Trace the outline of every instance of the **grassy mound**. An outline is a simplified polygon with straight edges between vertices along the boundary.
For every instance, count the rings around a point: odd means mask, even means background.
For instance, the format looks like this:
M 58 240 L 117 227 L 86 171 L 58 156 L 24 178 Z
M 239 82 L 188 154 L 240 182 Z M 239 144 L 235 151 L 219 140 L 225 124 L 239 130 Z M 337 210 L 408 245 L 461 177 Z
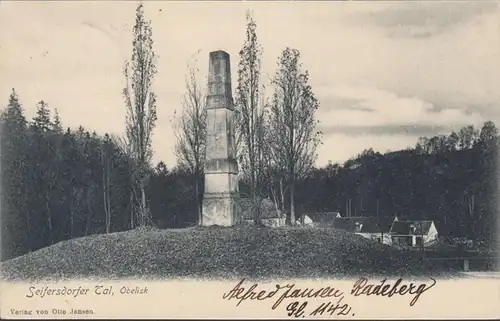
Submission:
M 330 229 L 284 228 L 275 229 L 243 227 L 233 228 L 212 227 L 168 230 L 144 229 L 104 235 L 97 235 L 65 241 L 23 256 L 4 262 L 1 266 L 3 278 L 10 280 L 70 279 L 81 278 L 101 279 L 146 278 L 150 279 L 183 277 L 190 278 L 298 278 L 342 278 L 360 275 L 417 275 L 428 272 L 407 257 L 391 248 L 349 233 Z

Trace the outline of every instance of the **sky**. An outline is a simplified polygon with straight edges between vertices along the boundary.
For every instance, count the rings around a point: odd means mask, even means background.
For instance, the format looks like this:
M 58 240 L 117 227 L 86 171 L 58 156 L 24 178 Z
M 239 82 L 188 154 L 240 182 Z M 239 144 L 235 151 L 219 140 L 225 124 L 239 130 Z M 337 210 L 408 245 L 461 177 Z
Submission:
M 381 2 L 252 2 L 248 1 L 204 2 L 144 1 L 146 17 L 152 21 L 154 48 L 159 57 L 154 89 L 157 95 L 158 122 L 153 136 L 154 162 L 163 161 L 172 168 L 175 164 L 172 118 L 175 111 L 179 112 L 185 88 L 184 82 L 188 62 L 196 61 L 202 80 L 207 76 L 209 51 L 224 50 L 231 55 L 233 90 L 236 86 L 238 54 L 245 37 L 245 10 L 251 9 L 258 26 L 257 34 L 263 48 L 262 71 L 264 84 L 274 75 L 278 58 L 283 49 L 290 47 L 300 50 L 303 69 L 309 72 L 311 86 L 320 104 L 317 116 L 320 122 L 317 128 L 323 132 L 323 142 L 318 151 L 318 167 L 330 161 L 342 162 L 369 148 L 382 152 L 414 146 L 419 136 L 430 136 L 451 131 L 470 124 L 480 127 L 485 120 L 492 120 L 500 126 L 500 5 L 492 1 L 461 2 Z M 0 97 L 6 107 L 12 87 L 16 89 L 28 118 L 34 117 L 37 102 L 43 99 L 53 109 L 57 108 L 64 126 L 75 128 L 81 125 L 99 133 L 123 134 L 126 110 L 122 97 L 124 60 L 131 58 L 132 30 L 137 2 L 103 1 L 54 2 L 2 1 L 0 5 Z

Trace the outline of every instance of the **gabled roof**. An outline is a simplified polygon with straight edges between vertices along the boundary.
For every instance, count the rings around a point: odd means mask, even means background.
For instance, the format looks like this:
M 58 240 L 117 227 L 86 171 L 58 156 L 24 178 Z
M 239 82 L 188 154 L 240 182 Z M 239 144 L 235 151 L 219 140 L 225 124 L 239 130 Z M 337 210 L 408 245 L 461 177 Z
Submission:
M 305 214 L 303 214 L 297 219 L 296 223 L 299 225 L 300 225 L 304 224 L 309 225 L 315 222 L 311 219 L 309 215 Z
M 361 231 L 363 233 L 389 233 L 392 223 L 395 219 L 392 217 L 370 217 L 368 218 L 364 218 L 366 219 L 362 222 L 363 224 Z
M 276 210 L 275 204 L 269 199 L 263 199 L 261 203 L 260 214 L 260 218 L 276 218 L 280 217 Z M 244 220 L 253 220 L 253 212 L 254 202 L 252 198 L 240 198 L 240 204 L 242 216 Z
M 367 233 L 389 233 L 394 218 L 386 217 L 346 217 L 344 218 L 335 218 L 331 223 L 330 227 L 350 232 Z M 322 225 L 320 221 L 320 225 Z
M 432 225 L 433 221 L 424 220 L 418 221 L 420 220 L 414 220 L 410 221 L 396 221 L 392 224 L 390 232 L 393 234 L 402 235 L 425 235 L 429 233 L 430 228 Z M 414 226 L 415 230 L 413 232 L 412 230 Z

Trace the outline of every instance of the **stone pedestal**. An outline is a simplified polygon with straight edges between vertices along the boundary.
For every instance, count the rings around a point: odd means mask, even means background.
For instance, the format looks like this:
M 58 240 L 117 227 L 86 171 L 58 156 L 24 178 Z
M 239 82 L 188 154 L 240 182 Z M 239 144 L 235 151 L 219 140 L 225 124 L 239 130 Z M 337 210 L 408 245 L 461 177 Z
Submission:
M 203 215 L 201 225 L 206 226 L 216 225 L 225 226 L 232 226 L 240 220 L 238 180 L 237 180 L 238 168 L 236 158 L 234 128 L 234 108 L 232 95 L 230 65 L 230 55 L 223 51 L 210 52 L 207 100 L 207 126 L 205 168 L 205 189 L 203 203 Z

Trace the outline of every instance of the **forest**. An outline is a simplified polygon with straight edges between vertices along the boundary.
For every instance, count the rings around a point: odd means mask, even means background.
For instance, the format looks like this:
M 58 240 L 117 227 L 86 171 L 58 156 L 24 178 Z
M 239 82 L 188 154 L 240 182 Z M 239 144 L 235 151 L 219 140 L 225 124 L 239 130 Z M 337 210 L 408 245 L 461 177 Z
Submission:
M 131 59 L 125 61 L 123 72 L 126 84 L 123 90 L 125 117 L 125 133 L 122 137 L 109 134 L 100 135 L 81 126 L 77 128 L 66 128 L 57 111 L 42 100 L 36 105 L 36 116 L 28 120 L 19 94 L 13 89 L 0 116 L 0 131 L 2 260 L 13 258 L 65 240 L 98 234 L 125 231 L 139 227 L 180 228 L 199 225 L 202 221 L 201 202 L 204 191 L 203 172 L 205 159 L 207 118 L 205 84 L 199 78 L 198 67 L 189 63 L 185 81 L 186 91 L 174 123 L 176 166 L 168 168 L 165 162 L 153 163 L 152 138 L 157 118 L 156 109 L 157 97 L 153 89 L 158 55 L 154 51 L 152 24 L 145 16 L 142 3 L 136 10 Z M 309 80 L 309 72 L 302 66 L 300 49 L 285 47 L 278 58 L 275 75 L 270 80 L 271 88 L 265 88 L 260 68 L 263 51 L 257 36 L 257 25 L 251 13 L 247 11 L 244 39 L 236 67 L 237 81 L 234 92 L 235 152 L 240 172 L 239 183 L 240 196 L 253 199 L 257 206 L 263 198 L 270 198 L 287 217 L 288 224 L 293 224 L 300 215 L 328 211 L 340 211 L 342 216 L 370 216 L 433 219 L 442 237 L 467 237 L 489 243 L 493 240 L 496 225 L 498 176 L 496 166 L 499 135 L 494 122 L 486 121 L 480 129 L 470 125 L 453 132 L 432 137 L 420 137 L 413 148 L 381 154 L 368 148 L 342 164 L 330 163 L 320 168 L 316 164 L 318 147 L 323 139 L 316 113 L 320 106 Z M 259 205 L 252 215 L 255 223 L 259 223 Z M 271 96 L 264 95 L 267 89 L 273 89 Z
M 68 128 L 64 129 L 56 110 L 52 111 L 44 100 L 38 103 L 36 116 L 28 121 L 17 93 L 14 89 L 1 116 L 2 256 L 3 261 L 64 240 L 101 233 L 109 233 L 128 230 L 137 227 L 129 167 L 130 161 L 119 139 L 107 134 L 102 136 L 81 127 L 75 130 Z M 343 216 L 394 216 L 432 219 L 436 221 L 440 235 L 452 237 L 465 236 L 487 242 L 493 240 L 497 210 L 496 192 L 497 188 L 496 155 L 498 147 L 498 132 L 493 122 L 487 121 L 480 130 L 467 126 L 448 135 L 420 138 L 414 148 L 382 154 L 368 149 L 342 164 L 331 164 L 313 169 L 309 175 L 297 182 L 296 193 L 297 214 L 324 211 L 340 211 Z M 163 228 L 180 228 L 197 225 L 198 220 L 196 186 L 197 178 L 193 172 L 180 165 L 169 169 L 161 162 L 150 169 L 150 179 L 147 186 L 148 201 L 154 227 Z M 249 183 L 242 179 L 239 188 L 243 196 L 249 188 Z

